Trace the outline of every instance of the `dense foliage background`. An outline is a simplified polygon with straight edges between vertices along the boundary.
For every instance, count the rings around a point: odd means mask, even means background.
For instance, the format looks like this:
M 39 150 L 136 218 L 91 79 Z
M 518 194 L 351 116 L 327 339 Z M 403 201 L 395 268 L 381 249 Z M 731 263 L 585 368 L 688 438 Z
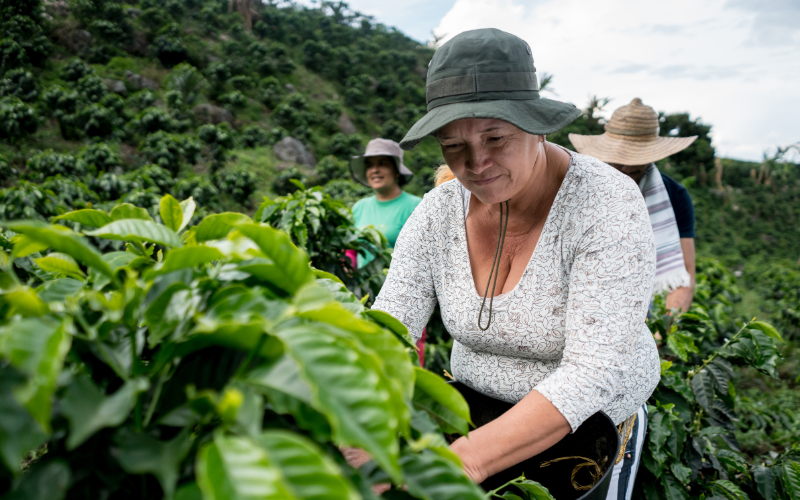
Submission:
M 354 228 L 347 208 L 370 191 L 349 179 L 347 160 L 375 136 L 398 139 L 425 110 L 424 80 L 432 49 L 337 2 L 322 2 L 315 8 L 241 0 L 183 0 L 120 2 L 108 0 L 0 0 L 0 220 L 40 220 L 88 233 L 109 220 L 64 215 L 75 210 L 99 210 L 113 220 L 150 218 L 160 223 L 163 197 L 195 201 L 198 207 L 182 229 L 188 233 L 210 214 L 223 214 L 227 224 L 242 223 L 244 217 L 284 230 L 316 267 L 341 280 L 357 299 L 370 303 L 381 286 L 391 255 L 379 233 Z M 687 114 L 662 115 L 661 135 L 700 137 L 690 148 L 658 164 L 662 170 L 687 186 L 696 204 L 699 265 L 697 310 L 674 324 L 697 342 L 697 353 L 687 344 L 664 344 L 662 355 L 680 373 L 687 373 L 716 351 L 754 316 L 775 325 L 785 341 L 777 341 L 774 369 L 765 369 L 764 358 L 743 356 L 728 378 L 736 389 L 726 394 L 723 385 L 712 386 L 725 409 L 699 410 L 707 400 L 685 393 L 690 409 L 674 406 L 683 423 L 687 446 L 679 447 L 675 419 L 650 436 L 654 451 L 640 486 L 668 498 L 716 494 L 733 498 L 713 482 L 728 480 L 754 497 L 795 498 L 789 489 L 764 490 L 767 477 L 786 485 L 785 468 L 800 437 L 800 368 L 796 353 L 800 324 L 800 270 L 797 262 L 800 180 L 798 165 L 789 161 L 797 146 L 772 151 L 760 164 L 716 157 L 710 139 L 711 125 Z M 48 296 L 51 280 L 91 278 L 90 266 L 45 268 L 61 263 L 34 245 L 30 252 L 42 251 L 43 265 L 29 258 L 11 259 L 22 284 Z M 419 196 L 431 188 L 433 168 L 442 162 L 438 145 L 427 139 L 404 159 L 416 174 L 407 190 Z M 609 99 L 592 98 L 579 119 L 548 139 L 569 148 L 568 133 L 603 133 L 602 110 L 610 108 Z M 448 348 L 451 342 L 436 313 L 430 323 L 425 367 L 438 374 L 449 367 Z M 89 235 L 88 242 L 104 253 L 142 250 L 123 241 Z M 354 271 L 342 254 L 348 248 L 378 256 L 367 269 Z M 669 413 L 660 398 L 677 379 L 666 370 L 663 386 L 651 402 L 658 411 Z M 667 438 L 673 445 L 671 458 L 657 454 Z M 18 240 L 3 239 L 7 253 Z M 3 301 L 13 296 L 3 282 Z M 9 319 L 20 310 L 1 309 Z

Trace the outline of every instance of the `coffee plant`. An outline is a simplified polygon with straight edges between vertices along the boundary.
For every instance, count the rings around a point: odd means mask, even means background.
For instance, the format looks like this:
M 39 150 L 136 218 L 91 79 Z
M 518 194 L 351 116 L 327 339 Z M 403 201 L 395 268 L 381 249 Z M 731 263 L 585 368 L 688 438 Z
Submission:
M 744 366 L 770 377 L 776 377 L 783 339 L 773 326 L 760 321 L 741 321 L 730 314 L 731 296 L 738 293 L 733 276 L 716 262 L 701 261 L 696 300 L 689 312 L 677 316 L 665 309 L 664 297 L 658 297 L 648 322 L 652 332 L 666 339 L 661 348 L 662 379 L 649 402 L 648 435 L 645 444 L 637 486 L 639 497 L 650 499 L 685 500 L 692 498 L 725 498 L 735 500 L 762 498 L 768 500 L 800 499 L 800 442 L 784 443 L 784 452 L 765 456 L 749 456 L 742 451 L 736 437 L 737 423 L 759 417 L 752 403 L 741 405 L 736 395 Z
M 391 252 L 385 237 L 373 228 L 356 229 L 351 211 L 340 202 L 333 199 L 318 187 L 307 189 L 297 181 L 297 192 L 275 200 L 265 199 L 254 216 L 256 220 L 286 232 L 297 246 L 307 252 L 314 267 L 336 276 L 358 297 L 365 300 L 373 301 L 383 284 L 391 259 Z M 345 254 L 345 250 L 353 250 L 364 256 L 371 255 L 376 257 L 362 268 L 354 269 L 350 260 Z
M 470 417 L 465 401 L 438 376 L 414 366 L 416 356 L 406 329 L 388 314 L 369 310 L 332 275 L 310 267 L 307 254 L 293 245 L 287 234 L 236 213 L 211 214 L 194 227 L 186 227 L 196 208 L 191 198 L 181 202 L 167 195 L 161 199 L 157 221 L 133 205 L 120 205 L 109 212 L 87 209 L 65 213 L 53 220 L 82 225 L 84 234 L 44 222 L 24 220 L 0 222 L 0 324 L 0 490 L 19 498 L 204 498 L 374 498 L 371 488 L 377 481 L 402 485 L 416 499 L 482 499 L 483 492 L 469 480 L 441 438 L 441 430 L 466 432 Z M 357 446 L 370 453 L 373 461 L 359 470 L 349 468 L 338 449 L 342 446 Z M 124 242 L 126 250 L 100 253 L 87 238 Z

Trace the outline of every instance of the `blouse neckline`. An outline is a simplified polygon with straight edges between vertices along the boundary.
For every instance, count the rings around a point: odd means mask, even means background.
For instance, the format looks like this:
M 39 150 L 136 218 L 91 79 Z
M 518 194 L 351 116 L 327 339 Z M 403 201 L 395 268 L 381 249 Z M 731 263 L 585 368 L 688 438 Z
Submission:
M 553 208 L 561 202 L 567 190 L 566 186 L 572 181 L 573 173 L 575 169 L 573 167 L 575 159 L 574 155 L 563 147 L 559 146 L 565 151 L 570 154 L 570 160 L 567 171 L 561 185 L 558 190 L 550 209 L 538 241 L 524 270 L 519 280 L 512 289 L 505 293 L 494 296 L 494 302 L 501 302 L 506 298 L 512 295 L 519 289 L 520 285 L 528 273 L 536 257 L 541 245 L 544 236 L 550 232 L 555 212 Z M 479 300 L 484 299 L 479 294 L 474 279 L 468 250 L 466 230 L 466 217 L 468 213 L 471 194 L 464 186 L 459 184 L 462 196 L 463 209 L 459 211 L 461 219 L 458 230 L 463 242 L 460 249 L 466 256 L 469 278 L 474 299 Z

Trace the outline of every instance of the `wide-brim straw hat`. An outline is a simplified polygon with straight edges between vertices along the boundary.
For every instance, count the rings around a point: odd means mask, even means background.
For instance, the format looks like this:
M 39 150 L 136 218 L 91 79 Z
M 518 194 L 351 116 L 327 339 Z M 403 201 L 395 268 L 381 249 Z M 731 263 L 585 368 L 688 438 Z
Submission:
M 520 38 L 497 29 L 481 29 L 461 33 L 437 49 L 429 65 L 426 88 L 427 114 L 413 125 L 400 144 L 403 149 L 410 150 L 427 136 L 433 135 L 444 126 L 454 121 L 466 118 L 491 118 L 506 121 L 531 134 L 543 135 L 558 131 L 579 116 L 580 112 L 574 105 L 539 97 L 539 85 L 530 46 Z
M 606 132 L 599 135 L 589 135 L 569 134 L 569 139 L 579 153 L 594 157 L 604 162 L 625 165 L 644 165 L 663 159 L 686 148 L 696 140 L 698 136 L 684 137 L 667 137 L 659 136 L 660 127 L 658 114 L 651 107 L 644 105 L 640 98 L 635 98 L 631 103 L 616 110 L 605 127 Z
M 370 188 L 366 178 L 366 164 L 365 160 L 367 157 L 388 156 L 394 158 L 396 167 L 400 175 L 399 183 L 401 186 L 407 183 L 415 174 L 403 164 L 403 151 L 397 142 L 387 139 L 377 138 L 369 142 L 363 155 L 352 157 L 350 164 L 351 174 L 354 180 Z

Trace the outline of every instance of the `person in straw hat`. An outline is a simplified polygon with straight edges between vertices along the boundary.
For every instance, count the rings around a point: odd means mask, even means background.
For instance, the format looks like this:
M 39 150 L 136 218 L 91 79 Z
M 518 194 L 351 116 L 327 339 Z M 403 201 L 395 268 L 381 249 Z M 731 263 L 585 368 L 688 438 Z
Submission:
M 454 340 L 450 366 L 455 379 L 478 392 L 516 405 L 498 418 L 455 441 L 450 447 L 461 459 L 467 474 L 478 483 L 549 448 L 600 410 L 618 424 L 629 424 L 631 449 L 616 466 L 628 471 L 617 488 L 629 497 L 646 427 L 646 402 L 660 379 L 660 361 L 654 340 L 645 323 L 656 264 L 654 242 L 646 205 L 634 181 L 598 160 L 548 143 L 545 136 L 568 125 L 581 113 L 572 105 L 541 97 L 530 46 L 515 36 L 493 28 L 463 32 L 438 48 L 429 64 L 426 93 L 428 113 L 413 125 L 399 146 L 408 151 L 428 136 L 438 139 L 444 159 L 456 177 L 427 193 L 399 234 L 387 279 L 372 308 L 392 314 L 405 325 L 416 342 L 438 302 L 444 324 Z
M 654 162 L 663 159 L 688 147 L 698 137 L 659 137 L 659 116 L 650 106 L 645 106 L 639 98 L 635 98 L 631 103 L 616 110 L 606 125 L 604 134 L 591 136 L 574 134 L 569 134 L 569 138 L 577 151 L 604 161 L 637 182 L 647 204 L 654 233 L 657 251 L 657 263 L 653 294 L 667 292 L 666 307 L 670 309 L 688 311 L 693 299 L 695 279 L 695 252 L 694 247 L 695 227 L 694 208 L 690 195 L 684 186 L 659 171 Z

